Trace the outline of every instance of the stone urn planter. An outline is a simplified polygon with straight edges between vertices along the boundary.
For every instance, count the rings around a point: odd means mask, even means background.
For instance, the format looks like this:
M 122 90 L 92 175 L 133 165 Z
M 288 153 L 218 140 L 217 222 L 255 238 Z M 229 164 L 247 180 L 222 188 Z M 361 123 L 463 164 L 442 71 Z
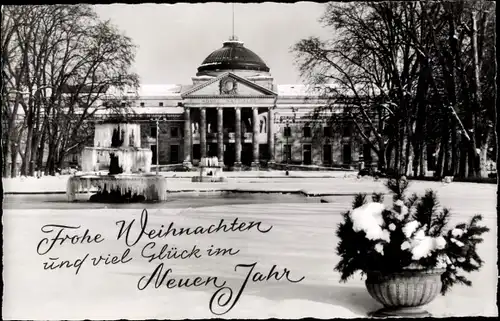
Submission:
M 435 299 L 440 292 L 442 287 L 441 276 L 445 271 L 444 269 L 423 270 L 417 269 L 409 269 L 403 271 L 385 275 L 379 272 L 368 272 L 365 284 L 368 291 L 371 296 L 380 303 L 384 305 L 384 308 L 371 313 L 370 316 L 378 318 L 387 317 L 429 317 L 430 315 L 423 307 Z

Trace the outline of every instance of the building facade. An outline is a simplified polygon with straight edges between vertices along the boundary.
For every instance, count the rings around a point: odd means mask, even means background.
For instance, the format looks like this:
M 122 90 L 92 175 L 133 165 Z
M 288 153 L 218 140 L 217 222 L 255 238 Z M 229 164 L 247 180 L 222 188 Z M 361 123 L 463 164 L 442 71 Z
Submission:
M 327 121 L 332 112 L 322 112 L 322 117 L 313 116 L 329 102 L 320 88 L 303 85 L 283 85 L 275 84 L 269 68 L 262 59 L 236 39 L 224 42 L 222 48 L 211 53 L 198 68 L 190 85 L 142 85 L 130 106 L 131 112 L 127 115 L 131 120 L 141 123 L 141 145 L 153 151 L 152 164 L 166 165 L 171 164 L 197 165 L 201 157 L 216 157 L 229 168 L 256 167 L 275 164 L 315 165 L 333 167 L 354 167 L 362 160 L 365 164 L 375 163 L 375 156 L 356 134 L 353 126 L 347 123 L 342 126 L 331 126 Z

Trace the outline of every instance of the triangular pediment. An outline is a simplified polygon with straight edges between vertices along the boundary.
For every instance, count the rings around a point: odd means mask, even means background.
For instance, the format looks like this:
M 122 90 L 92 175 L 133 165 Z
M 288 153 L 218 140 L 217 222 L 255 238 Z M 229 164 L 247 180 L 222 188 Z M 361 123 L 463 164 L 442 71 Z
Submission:
M 276 93 L 268 89 L 230 72 L 226 72 L 212 79 L 197 85 L 181 94 L 182 98 L 211 97 L 219 97 L 223 98 L 226 97 L 230 98 L 241 97 L 277 97 Z

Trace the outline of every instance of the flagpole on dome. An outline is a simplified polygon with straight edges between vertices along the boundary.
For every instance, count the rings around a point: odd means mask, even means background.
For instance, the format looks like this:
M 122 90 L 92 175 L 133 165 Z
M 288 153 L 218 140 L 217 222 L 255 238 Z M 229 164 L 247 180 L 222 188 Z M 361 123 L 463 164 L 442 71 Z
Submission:
M 237 37 L 235 35 L 235 18 L 234 20 L 235 12 L 235 7 L 233 2 L 232 4 L 232 35 L 229 40 L 232 41 L 238 41 Z

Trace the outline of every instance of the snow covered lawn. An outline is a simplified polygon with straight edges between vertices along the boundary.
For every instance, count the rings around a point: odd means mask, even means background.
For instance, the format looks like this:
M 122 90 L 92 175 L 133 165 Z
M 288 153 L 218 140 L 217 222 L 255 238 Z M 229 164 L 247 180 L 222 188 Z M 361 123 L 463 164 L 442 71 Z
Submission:
M 66 183 L 70 175 L 59 175 L 57 176 L 44 176 L 40 178 L 30 177 L 2 178 L 5 192 L 32 192 L 45 191 L 54 192 L 65 191 L 66 187 Z M 286 176 L 285 171 L 243 171 L 241 172 L 224 172 L 224 176 L 232 180 L 239 179 L 279 178 L 342 178 L 347 177 L 352 178 L 356 177 L 356 172 L 348 171 L 294 171 L 290 172 L 290 176 Z M 168 178 L 185 179 L 189 179 L 200 174 L 197 172 L 160 172 L 160 175 Z M 102 175 L 107 175 L 103 171 Z
M 214 191 L 227 190 L 257 192 L 300 192 L 312 196 L 347 194 L 354 194 L 360 192 L 388 192 L 384 185 L 384 180 L 375 181 L 369 178 L 358 179 L 354 177 L 332 177 L 328 178 L 311 176 L 299 177 L 234 177 L 229 176 L 232 172 L 228 172 L 228 181 L 221 183 L 193 183 L 190 178 L 182 177 L 172 177 L 167 180 L 167 190 L 171 192 L 194 191 Z M 409 191 L 423 193 L 426 189 L 431 188 L 437 191 L 439 196 L 459 200 L 465 198 L 476 200 L 480 202 L 486 202 L 487 206 L 494 204 L 496 197 L 496 184 L 460 183 L 456 182 L 449 184 L 444 184 L 440 182 L 416 181 L 411 181 Z M 51 193 L 55 192 L 62 193 L 66 192 L 66 184 L 69 176 L 47 176 L 39 179 L 30 177 L 7 179 L 2 179 L 4 193 Z M 186 173 L 165 173 L 166 176 Z M 309 174 L 313 176 L 314 172 L 301 172 Z
M 167 259 L 161 261 L 173 271 L 166 278 L 216 277 L 237 291 L 241 286 L 248 270 L 240 268 L 235 271 L 235 265 L 256 263 L 255 270 L 266 275 L 275 264 L 277 271 L 289 270 L 290 279 L 305 278 L 298 284 L 272 278 L 266 282 L 249 282 L 236 304 L 223 318 L 303 318 L 365 317 L 367 313 L 380 307 L 368 294 L 364 287 L 364 281 L 358 277 L 345 284 L 339 284 L 339 275 L 332 269 L 338 261 L 335 251 L 337 240 L 334 231 L 341 218 L 340 213 L 349 208 L 351 199 L 344 197 L 336 203 L 324 204 L 264 204 L 220 206 L 180 209 L 149 209 L 147 228 L 166 230 L 171 222 L 177 227 L 190 227 L 216 225 L 223 219 L 229 224 L 237 217 L 239 222 L 261 221 L 261 230 L 273 227 L 268 233 L 260 233 L 254 228 L 247 231 L 192 235 L 170 236 L 156 240 L 160 248 L 164 244 L 181 249 L 190 249 L 196 245 L 201 251 L 201 258 Z M 113 255 L 121 256 L 126 247 L 123 239 L 116 240 L 120 225 L 116 221 L 136 219 L 137 225 L 142 211 L 136 209 L 80 210 L 18 210 L 6 209 L 4 213 L 4 292 L 3 313 L 4 319 L 146 319 L 173 319 L 218 317 L 210 312 L 209 301 L 217 289 L 214 285 L 170 289 L 163 285 L 158 288 L 150 286 L 141 291 L 137 288 L 140 278 L 151 274 L 160 261 L 149 262 L 140 255 L 148 241 L 145 236 L 130 250 L 131 262 L 93 267 L 90 259 L 83 263 L 77 276 L 74 267 L 44 271 L 43 264 L 53 258 L 72 259 Z M 443 205 L 454 207 L 456 214 L 451 221 L 462 221 L 464 215 L 481 211 L 485 216 L 485 223 L 491 228 L 479 250 L 487 265 L 480 271 L 470 276 L 474 287 L 455 287 L 447 297 L 440 296 L 427 308 L 435 317 L 476 315 L 497 316 L 496 295 L 497 282 L 496 215 L 494 203 L 484 198 L 473 202 L 476 192 L 472 189 L 454 188 L 454 194 L 443 189 Z M 88 228 L 91 235 L 100 234 L 105 240 L 98 244 L 69 244 L 57 245 L 46 255 L 37 255 L 37 245 L 46 235 L 40 230 L 44 224 L 79 225 L 80 236 Z M 235 255 L 208 256 L 205 251 L 212 247 L 217 248 L 230 248 L 240 251 Z M 489 197 L 492 193 L 487 189 L 481 193 Z

